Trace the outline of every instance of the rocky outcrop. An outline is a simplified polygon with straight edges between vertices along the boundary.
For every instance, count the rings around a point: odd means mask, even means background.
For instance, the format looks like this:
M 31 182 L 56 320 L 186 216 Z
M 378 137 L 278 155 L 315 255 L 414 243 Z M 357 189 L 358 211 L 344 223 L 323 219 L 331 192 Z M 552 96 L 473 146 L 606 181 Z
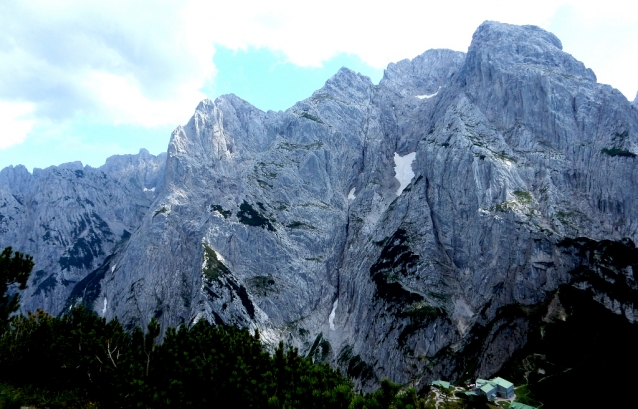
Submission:
M 166 153 L 162 153 L 156 156 L 152 155 L 145 149 L 140 149 L 139 153 L 135 155 L 115 155 L 107 158 L 106 163 L 98 169 L 122 184 L 129 184 L 136 188 L 141 189 L 146 195 L 148 199 L 152 200 L 155 196 L 155 191 L 161 189 L 164 178 L 164 168 L 166 160 Z
M 477 29 L 467 54 L 445 50 L 431 50 L 416 58 L 389 65 L 379 85 L 344 67 L 322 88 L 284 112 L 263 112 L 232 94 L 201 102 L 188 124 L 172 132 L 163 178 L 136 173 L 132 180 L 126 169 L 141 169 L 130 160 L 111 161 L 109 179 L 137 186 L 137 222 L 125 247 L 112 245 L 91 267 L 94 271 L 76 284 L 67 305 L 83 301 L 107 318 L 117 317 L 128 326 L 144 325 L 154 316 L 165 326 L 188 325 L 200 319 L 258 329 L 267 343 L 283 339 L 312 356 L 339 366 L 365 388 L 376 385 L 381 377 L 416 384 L 435 377 L 491 376 L 526 342 L 533 323 L 516 309 L 547 302 L 561 285 L 597 286 L 593 297 L 628 317 L 635 311 L 626 301 L 613 301 L 623 292 L 597 285 L 593 275 L 582 276 L 573 272 L 585 262 L 579 237 L 586 237 L 590 252 L 600 251 L 595 243 L 614 242 L 633 250 L 638 239 L 637 161 L 638 112 L 617 89 L 597 83 L 594 73 L 563 50 L 559 39 L 540 28 L 486 22 Z M 629 264 L 618 263 L 618 277 L 634 277 Z M 29 177 L 12 169 L 12 184 Z M 148 211 L 148 191 L 157 187 Z
M 68 298 L 78 283 L 99 266 L 116 248 L 124 243 L 137 228 L 153 197 L 152 193 L 163 176 L 165 154 L 156 157 L 143 150 L 137 155 L 127 155 L 109 158 L 103 167 L 96 169 L 75 162 L 45 169 L 35 169 L 31 175 L 24 166 L 4 168 L 0 173 L 0 247 L 11 246 L 15 249 L 34 256 L 35 265 L 26 293 L 22 297 L 22 311 L 42 308 L 53 314 L 59 314 L 65 306 Z
M 313 356 L 333 362 L 364 384 L 373 384 L 383 375 L 402 382 L 432 376 L 458 377 L 461 369 L 453 356 L 463 353 L 476 327 L 492 327 L 495 336 L 485 336 L 478 371 L 495 371 L 525 340 L 525 325 L 513 326 L 509 337 L 501 329 L 500 307 L 540 303 L 560 285 L 571 281 L 569 272 L 581 261 L 558 244 L 565 237 L 587 236 L 594 240 L 636 239 L 636 199 L 627 192 L 635 191 L 636 113 L 617 90 L 597 83 L 593 72 L 561 50 L 560 40 L 537 27 L 520 27 L 487 22 L 477 30 L 467 55 L 445 50 L 431 50 L 413 60 L 390 65 L 378 87 L 351 70 L 341 69 L 325 86 L 284 113 L 264 113 L 232 95 L 201 103 L 188 125 L 175 130 L 169 148 L 165 186 L 125 251 L 113 259 L 101 291 L 106 316 L 137 324 L 156 316 L 166 325 L 188 324 L 200 319 L 258 328 L 267 340 L 285 339 Z

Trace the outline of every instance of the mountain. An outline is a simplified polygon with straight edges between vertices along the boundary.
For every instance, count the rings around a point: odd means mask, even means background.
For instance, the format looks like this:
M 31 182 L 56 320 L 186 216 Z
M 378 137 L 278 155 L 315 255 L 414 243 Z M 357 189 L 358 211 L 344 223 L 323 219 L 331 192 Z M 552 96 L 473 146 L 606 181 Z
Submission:
M 36 255 L 36 270 L 23 308 L 41 306 L 55 313 L 81 302 L 109 319 L 116 317 L 127 326 L 145 325 L 153 316 L 166 326 L 189 325 L 201 319 L 259 330 L 267 343 L 282 339 L 317 359 L 340 367 L 366 389 L 375 386 L 383 376 L 400 383 L 491 375 L 500 370 L 540 327 L 538 316 L 551 321 L 561 317 L 560 287 L 575 288 L 631 323 L 638 317 L 634 304 L 636 285 L 633 274 L 635 242 L 638 238 L 637 156 L 638 111 L 617 89 L 597 83 L 593 72 L 561 49 L 561 42 L 552 34 L 534 26 L 516 26 L 487 21 L 476 30 L 467 53 L 432 49 L 413 59 L 390 64 L 379 84 L 344 67 L 322 88 L 284 112 L 263 112 L 232 94 L 201 102 L 189 123 L 174 130 L 165 158 L 113 158 L 99 170 L 67 165 L 29 174 L 21 167 L 1 171 L 4 206 L 24 210 L 1 214 L 15 224 L 3 224 L 2 242 Z M 49 248 L 44 227 L 36 234 L 23 228 L 51 224 L 54 217 L 64 217 L 63 241 Z M 26 212 L 36 195 L 44 210 Z M 18 199 L 13 195 L 26 185 L 31 196 Z M 99 241 L 101 248 L 84 251 L 83 244 Z M 83 265 L 73 254 L 92 255 Z
M 62 312 L 71 293 L 86 276 L 101 265 L 138 227 L 142 218 L 155 196 L 155 189 L 163 179 L 166 154 L 154 156 L 144 149 L 137 155 L 114 156 L 108 159 L 105 165 L 97 169 L 74 162 L 42 169 L 35 169 L 31 175 L 24 166 L 9 167 L 0 171 L 0 247 L 11 246 L 15 249 L 33 255 L 36 263 L 26 294 L 22 298 L 22 312 L 42 308 L 56 315 Z

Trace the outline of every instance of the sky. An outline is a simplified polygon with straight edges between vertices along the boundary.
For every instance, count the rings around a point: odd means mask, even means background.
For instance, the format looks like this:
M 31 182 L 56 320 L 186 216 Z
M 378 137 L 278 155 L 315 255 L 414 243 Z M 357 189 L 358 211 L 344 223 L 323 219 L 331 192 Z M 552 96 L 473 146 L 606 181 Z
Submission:
M 154 154 L 166 151 L 172 130 L 189 120 L 200 100 L 232 92 L 263 110 L 284 110 L 308 96 L 344 65 L 379 82 L 388 63 L 414 57 L 433 47 L 467 51 L 473 32 L 485 19 L 514 24 L 535 24 L 559 36 L 565 50 L 594 70 L 599 82 L 612 85 L 633 101 L 638 89 L 638 4 L 635 0 L 575 1 L 546 0 L 524 1 L 393 0 L 389 1 L 326 0 L 319 2 L 276 0 L 263 1 L 175 0 L 80 1 L 76 0 L 0 0 L 0 167 L 23 164 L 30 170 L 78 160 L 98 168 L 113 154 L 134 154 L 144 147 Z

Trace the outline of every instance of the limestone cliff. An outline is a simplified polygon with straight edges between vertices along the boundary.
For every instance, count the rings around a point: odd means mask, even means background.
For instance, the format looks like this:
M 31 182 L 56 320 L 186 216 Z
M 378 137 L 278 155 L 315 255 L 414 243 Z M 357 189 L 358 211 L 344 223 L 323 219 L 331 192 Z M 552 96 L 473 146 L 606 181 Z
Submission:
M 56 295 L 40 291 L 35 299 L 53 312 L 78 302 L 88 303 L 101 315 L 118 318 L 129 326 L 144 325 L 154 316 L 165 326 L 189 325 L 200 319 L 258 329 L 268 343 L 283 339 L 312 356 L 339 366 L 365 388 L 376 384 L 381 377 L 416 383 L 436 377 L 491 376 L 525 343 L 532 326 L 518 307 L 545 305 L 562 284 L 591 288 L 597 301 L 633 322 L 636 313 L 632 299 L 595 283 L 623 278 L 624 286 L 636 291 L 631 264 L 615 263 L 613 273 L 590 260 L 605 253 L 609 241 L 635 250 L 638 222 L 638 111 L 618 90 L 596 82 L 594 72 L 565 52 L 556 36 L 537 27 L 486 22 L 477 29 L 467 53 L 431 49 L 415 59 L 390 64 L 379 84 L 344 67 L 322 88 L 284 112 L 263 112 L 232 94 L 201 102 L 189 123 L 173 131 L 164 167 L 129 165 L 136 161 L 110 160 L 101 171 L 76 169 L 71 165 L 41 172 L 73 189 L 88 178 L 99 200 L 80 191 L 61 201 L 82 210 L 88 219 L 81 229 L 70 226 L 64 237 L 112 237 L 81 273 L 72 277 L 63 267 L 46 270 L 71 254 L 71 241 L 50 254 L 31 244 L 17 226 L 39 226 L 61 216 L 57 207 L 37 215 L 18 211 L 2 233 L 2 243 L 17 242 L 23 251 L 46 254 L 36 267 L 57 278 Z M 14 196 L 35 177 L 19 167 L 1 173 L 4 205 L 20 209 L 32 200 Z M 574 275 L 577 266 L 596 265 L 588 276 Z M 100 204 L 99 212 L 78 202 L 78 196 Z M 36 273 L 30 290 L 34 295 L 42 285 Z M 100 222 L 91 214 L 99 215 L 110 233 L 98 233 Z M 44 246 L 47 228 L 33 238 Z M 116 246 L 126 231 L 132 234 L 124 245 Z
M 100 266 L 108 256 L 124 243 L 137 228 L 143 215 L 147 212 L 158 182 L 163 179 L 165 153 L 156 157 L 142 149 L 138 155 L 112 156 L 103 167 L 97 169 L 74 162 L 42 169 L 36 169 L 30 174 L 24 166 L 4 168 L 0 173 L 0 247 L 11 246 L 16 250 L 33 255 L 36 265 L 29 281 L 29 286 L 22 298 L 22 312 L 42 308 L 55 315 L 61 312 L 75 287 L 91 272 Z

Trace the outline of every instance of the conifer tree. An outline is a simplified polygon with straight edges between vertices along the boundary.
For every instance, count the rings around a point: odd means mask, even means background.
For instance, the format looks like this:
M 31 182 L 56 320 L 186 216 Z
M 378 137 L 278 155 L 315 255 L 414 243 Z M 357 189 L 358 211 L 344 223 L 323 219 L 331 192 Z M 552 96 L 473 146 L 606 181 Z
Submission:
M 8 293 L 8 290 L 11 285 L 17 285 L 18 290 L 24 290 L 26 287 L 26 283 L 34 264 L 31 256 L 25 255 L 19 252 L 13 252 L 12 247 L 7 247 L 0 254 L 0 335 L 6 330 L 10 315 L 19 309 L 19 294 L 16 292 Z

